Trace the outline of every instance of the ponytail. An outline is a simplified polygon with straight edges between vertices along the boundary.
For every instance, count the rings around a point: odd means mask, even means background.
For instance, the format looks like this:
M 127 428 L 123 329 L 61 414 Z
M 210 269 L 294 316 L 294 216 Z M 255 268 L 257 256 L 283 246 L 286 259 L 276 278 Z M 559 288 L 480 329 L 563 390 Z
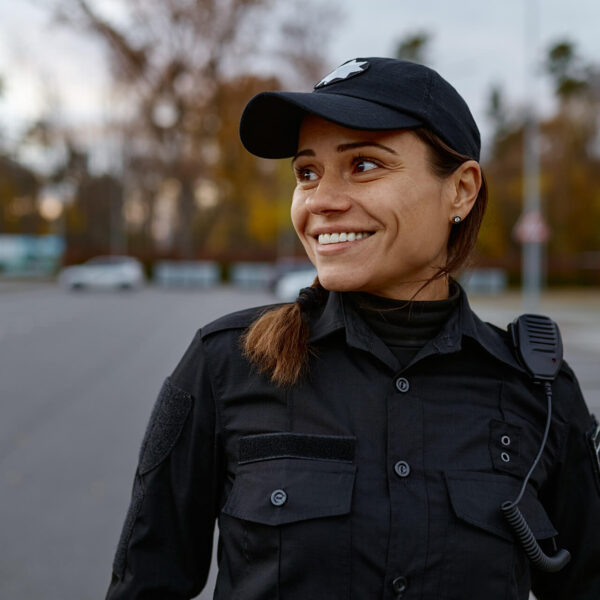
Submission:
M 316 277 L 311 287 L 303 288 L 295 302 L 269 311 L 264 314 L 252 324 L 242 339 L 242 347 L 245 355 L 260 372 L 268 374 L 273 383 L 282 386 L 295 384 L 301 377 L 308 361 L 309 349 L 309 327 L 306 321 L 307 315 L 324 304 L 328 294 Z

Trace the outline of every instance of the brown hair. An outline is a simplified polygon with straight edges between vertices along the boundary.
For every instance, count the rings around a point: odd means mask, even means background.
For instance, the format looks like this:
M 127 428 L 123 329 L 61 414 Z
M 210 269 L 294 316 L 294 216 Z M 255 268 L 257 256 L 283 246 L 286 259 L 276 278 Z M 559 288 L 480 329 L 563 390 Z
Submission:
M 328 296 L 317 277 L 311 287 L 303 289 L 295 302 L 268 311 L 253 323 L 242 338 L 243 350 L 248 359 L 261 372 L 268 374 L 272 382 L 278 385 L 292 385 L 298 381 L 307 365 L 309 352 L 309 329 L 306 318 L 311 312 L 323 305 Z M 476 243 L 478 234 L 487 204 L 487 184 L 482 172 L 482 183 L 476 200 L 468 216 L 458 225 L 452 226 L 447 246 L 447 261 L 436 273 L 420 287 L 415 296 L 432 281 L 456 271 L 465 264 Z M 471 158 L 453 150 L 431 131 L 424 128 L 417 128 L 412 131 L 428 146 L 430 165 L 433 173 L 441 179 L 448 177 L 462 164 Z

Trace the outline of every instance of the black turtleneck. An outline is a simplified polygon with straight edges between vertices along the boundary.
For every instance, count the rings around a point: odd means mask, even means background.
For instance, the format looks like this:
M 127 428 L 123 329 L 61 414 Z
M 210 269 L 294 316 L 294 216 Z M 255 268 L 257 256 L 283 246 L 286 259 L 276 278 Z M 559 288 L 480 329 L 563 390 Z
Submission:
M 362 317 L 373 330 L 386 344 L 394 354 L 402 366 L 407 365 L 416 353 L 431 339 L 438 333 L 458 304 L 461 289 L 451 281 L 448 299 L 429 301 L 410 301 L 385 298 L 365 293 L 348 293 L 347 297 Z

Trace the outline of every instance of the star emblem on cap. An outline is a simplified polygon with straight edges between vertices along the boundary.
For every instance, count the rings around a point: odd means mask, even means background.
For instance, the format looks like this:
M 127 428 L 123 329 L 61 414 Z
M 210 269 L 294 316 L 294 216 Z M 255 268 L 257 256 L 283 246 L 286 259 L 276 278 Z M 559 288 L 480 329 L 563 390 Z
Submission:
M 359 74 L 365 71 L 369 65 L 368 61 L 353 59 L 343 64 L 327 75 L 314 86 L 315 89 L 325 86 L 335 81 L 347 79 L 348 78 Z

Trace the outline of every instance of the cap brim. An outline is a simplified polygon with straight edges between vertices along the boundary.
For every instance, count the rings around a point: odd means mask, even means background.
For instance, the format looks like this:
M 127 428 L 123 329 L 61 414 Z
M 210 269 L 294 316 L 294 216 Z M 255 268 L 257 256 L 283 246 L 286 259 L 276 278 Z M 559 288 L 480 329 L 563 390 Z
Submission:
M 297 151 L 299 129 L 303 118 L 308 114 L 316 115 L 344 127 L 363 130 L 383 130 L 412 128 L 420 126 L 422 122 L 414 117 L 371 101 L 344 95 L 321 92 L 302 93 L 292 92 L 263 92 L 252 98 L 244 110 L 240 123 L 240 136 L 243 144 L 248 151 L 263 158 L 282 158 L 294 156 Z

